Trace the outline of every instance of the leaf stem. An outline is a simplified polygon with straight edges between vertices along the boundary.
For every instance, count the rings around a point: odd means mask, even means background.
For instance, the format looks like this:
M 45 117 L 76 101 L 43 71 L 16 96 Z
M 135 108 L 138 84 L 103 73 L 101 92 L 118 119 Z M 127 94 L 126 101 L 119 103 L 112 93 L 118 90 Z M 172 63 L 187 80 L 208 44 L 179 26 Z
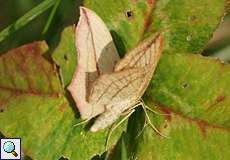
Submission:
M 46 33 L 48 30 L 53 19 L 59 5 L 61 1 L 62 0 L 56 0 L 56 2 L 50 14 L 45 26 L 42 32 L 43 35 L 46 34 Z

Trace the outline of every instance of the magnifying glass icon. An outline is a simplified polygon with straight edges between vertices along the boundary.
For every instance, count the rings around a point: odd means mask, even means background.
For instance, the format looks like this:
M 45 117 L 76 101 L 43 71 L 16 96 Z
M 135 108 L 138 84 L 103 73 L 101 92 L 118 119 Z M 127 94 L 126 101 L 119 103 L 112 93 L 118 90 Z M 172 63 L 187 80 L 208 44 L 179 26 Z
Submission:
M 11 141 L 6 141 L 3 145 L 3 149 L 5 152 L 13 154 L 16 158 L 18 155 L 15 151 L 15 146 L 13 142 Z

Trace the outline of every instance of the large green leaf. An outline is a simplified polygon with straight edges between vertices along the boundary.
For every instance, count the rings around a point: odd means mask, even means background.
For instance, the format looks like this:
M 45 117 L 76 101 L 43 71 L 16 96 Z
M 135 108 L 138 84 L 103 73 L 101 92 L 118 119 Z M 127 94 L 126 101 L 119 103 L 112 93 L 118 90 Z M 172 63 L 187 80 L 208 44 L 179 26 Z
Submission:
M 207 43 L 225 13 L 225 10 L 229 4 L 223 0 L 213 0 L 211 4 L 209 0 L 190 1 L 176 0 L 160 0 L 156 1 L 152 0 L 123 0 L 119 1 L 107 0 L 96 1 L 90 0 L 84 0 L 84 5 L 93 10 L 102 18 L 108 27 L 112 35 L 120 55 L 124 55 L 127 51 L 132 48 L 141 40 L 146 36 L 155 32 L 160 31 L 164 33 L 165 42 L 164 50 L 170 53 L 199 53 Z M 61 42 L 53 53 L 53 57 L 55 61 L 60 67 L 61 72 L 60 73 L 65 86 L 69 84 L 75 68 L 76 62 L 76 55 L 74 45 L 74 40 L 73 28 L 70 27 L 65 30 L 62 36 Z M 129 18 L 128 14 L 131 15 Z
M 152 131 L 148 129 L 144 131 L 144 134 L 136 141 L 140 142 L 136 147 L 136 155 L 141 159 L 214 159 L 229 159 L 230 152 L 223 149 L 230 147 L 230 108 L 228 107 L 230 102 L 229 96 L 230 92 L 229 83 L 230 65 L 224 64 L 216 60 L 196 55 L 186 54 L 170 54 L 164 56 L 150 85 L 144 98 L 148 106 L 152 106 L 157 105 L 158 109 L 169 115 L 165 116 L 154 115 L 153 122 L 157 122 L 160 131 L 170 138 L 163 138 L 158 135 L 152 133 Z M 154 143 L 149 143 L 151 141 Z
M 182 54 L 185 53 L 197 53 L 205 46 L 224 13 L 226 7 L 224 1 L 214 1 L 210 4 L 209 1 L 158 1 L 155 5 L 150 1 L 102 1 L 95 1 L 85 0 L 85 5 L 98 13 L 106 23 L 112 34 L 118 49 L 121 55 L 131 48 L 146 35 L 147 36 L 155 31 L 160 30 L 164 32 L 165 42 L 165 51 L 153 80 L 144 97 L 147 104 L 151 106 L 156 103 L 163 111 L 170 111 L 171 122 L 167 121 L 167 117 L 158 117 L 154 120 L 160 129 L 167 124 L 174 129 L 165 129 L 160 131 L 170 137 L 170 139 L 162 139 L 162 137 L 153 134 L 152 130 L 146 130 L 139 140 L 131 138 L 139 134 L 141 126 L 140 117 L 129 123 L 129 137 L 131 142 L 130 147 L 132 151 L 136 151 L 136 156 L 142 159 L 164 159 L 179 158 L 176 154 L 181 155 L 182 160 L 192 156 L 193 152 L 186 152 L 182 154 L 183 149 L 172 148 L 174 143 L 176 145 L 178 140 L 182 141 L 181 148 L 186 148 L 188 141 L 193 145 L 200 144 L 195 153 L 198 157 L 202 157 L 208 154 L 209 149 L 204 153 L 207 143 L 222 145 L 227 148 L 230 143 L 221 143 L 229 139 L 227 132 L 229 123 L 229 112 L 227 112 L 228 96 L 228 81 L 227 77 L 230 70 L 228 65 L 224 65 L 213 60 L 196 55 Z M 75 67 L 64 62 L 63 56 L 66 52 L 59 52 L 55 51 L 53 56 L 65 71 L 68 67 L 72 73 Z M 210 130 L 207 140 L 202 140 L 203 132 L 194 131 L 194 127 L 202 131 L 205 129 Z M 65 72 L 61 72 L 66 86 L 69 82 L 69 74 Z M 216 156 L 226 156 L 230 153 L 222 153 L 220 149 L 212 154 Z M 67 28 L 64 32 L 63 37 L 70 35 L 71 29 Z M 179 126 L 176 123 L 180 118 L 182 126 L 190 126 L 186 128 Z M 208 108 L 217 105 L 221 106 L 213 110 Z M 181 137 L 186 129 L 189 134 Z M 65 49 L 67 44 L 62 43 L 62 48 Z M 191 127 L 189 120 L 195 120 Z M 127 17 L 126 12 L 130 13 L 132 17 Z M 177 140 L 174 135 L 179 131 Z M 69 53 L 69 60 L 74 55 Z M 172 147 L 164 147 L 169 143 Z M 172 116 L 177 113 L 181 113 L 178 116 Z M 159 149 L 155 152 L 156 148 L 161 148 L 164 152 Z M 159 139 L 155 146 L 155 139 Z M 69 41 L 72 38 L 64 38 Z M 223 87 L 225 91 L 220 93 Z M 224 135 L 225 139 L 219 139 Z M 164 157 L 153 155 L 160 155 L 164 155 Z M 192 138 L 190 134 L 195 134 Z M 148 156 L 144 153 L 149 152 Z M 223 76 L 219 78 L 220 73 Z M 175 151 L 175 157 L 172 156 Z M 215 136 L 216 139 L 210 138 Z M 136 143 L 132 143 L 134 139 Z M 210 150 L 214 150 L 212 146 Z
M 217 60 L 197 55 L 185 54 L 167 54 L 163 56 L 155 75 L 146 93 L 146 100 L 151 102 L 156 101 L 163 108 L 170 109 L 176 112 L 184 113 L 182 115 L 197 119 L 204 120 L 208 123 L 222 127 L 230 127 L 230 90 L 229 86 L 230 82 L 230 65 Z
M 227 3 L 225 0 L 212 0 L 211 2 L 208 0 L 192 0 L 188 1 L 180 0 L 124 0 L 119 1 L 107 0 L 96 1 L 90 0 L 84 0 L 85 5 L 95 11 L 104 20 L 111 31 L 117 44 L 119 51 L 123 52 L 135 46 L 143 37 L 145 35 L 151 34 L 156 31 L 164 32 L 165 44 L 165 49 L 172 53 L 185 52 L 196 53 L 202 50 L 213 33 L 216 27 L 220 22 L 221 18 L 224 14 Z M 128 18 L 126 14 L 128 11 L 132 11 L 132 16 Z
M 230 71 L 229 66 L 208 58 L 204 58 L 198 55 L 190 55 L 184 53 L 199 53 L 209 40 L 225 11 L 227 4 L 224 0 L 205 1 L 160 0 L 153 4 L 154 1 L 121 1 L 118 3 L 111 1 L 98 1 L 85 0 L 86 6 L 96 11 L 103 19 L 111 31 L 118 49 L 121 54 L 136 45 L 138 41 L 158 30 L 163 31 L 165 40 L 164 53 L 161 59 L 160 63 L 152 82 L 146 93 L 145 100 L 149 106 L 158 105 L 159 109 L 164 111 L 169 116 L 154 116 L 153 122 L 155 122 L 161 132 L 170 138 L 163 138 L 155 134 L 149 129 L 144 130 L 143 135 L 138 138 L 132 138 L 138 136 L 141 128 L 136 124 L 140 123 L 141 116 L 137 114 L 137 118 L 133 117 L 134 121 L 130 121 L 128 130 L 130 142 L 129 147 L 133 149 L 135 155 L 140 159 L 209 159 L 210 157 L 214 159 L 228 159 L 230 152 L 221 149 L 230 147 L 229 125 L 230 125 L 229 113 L 229 86 L 230 82 L 227 77 Z M 133 15 L 128 18 L 124 13 L 131 10 Z M 111 4 L 105 8 L 106 4 Z M 133 144 L 134 140 L 138 143 Z M 129 154 L 133 157 L 132 153 Z
M 89 159 L 98 154 L 102 154 L 104 151 L 107 130 L 96 133 L 92 133 L 88 131 L 87 126 L 74 127 L 73 125 L 80 121 L 76 117 L 75 112 L 72 110 L 71 105 L 63 95 L 61 86 L 59 80 L 53 67 L 49 62 L 42 57 L 42 54 L 48 51 L 47 45 L 43 42 L 35 42 L 10 51 L 0 57 L 0 123 L 0 130 L 5 137 L 22 137 L 22 145 L 24 154 L 28 155 L 34 159 L 58 159 L 63 156 L 72 159 Z M 115 136 L 112 143 L 114 143 L 117 138 Z M 117 132 L 117 136 L 119 137 L 121 132 Z
M 171 112 L 170 115 L 165 118 L 160 119 L 159 116 L 154 115 L 152 121 L 156 122 L 161 120 L 161 132 L 169 137 L 168 138 L 164 138 L 158 135 L 154 134 L 152 130 L 148 127 L 144 130 L 142 135 L 135 139 L 139 143 L 135 146 L 136 150 L 135 156 L 139 159 L 143 159 L 147 160 L 158 159 L 162 160 L 169 159 L 197 160 L 201 159 L 218 160 L 229 160 L 230 153 L 227 149 L 230 145 L 230 138 L 229 133 L 230 129 L 207 123 L 205 121 L 197 119 L 193 119 L 178 113 Z

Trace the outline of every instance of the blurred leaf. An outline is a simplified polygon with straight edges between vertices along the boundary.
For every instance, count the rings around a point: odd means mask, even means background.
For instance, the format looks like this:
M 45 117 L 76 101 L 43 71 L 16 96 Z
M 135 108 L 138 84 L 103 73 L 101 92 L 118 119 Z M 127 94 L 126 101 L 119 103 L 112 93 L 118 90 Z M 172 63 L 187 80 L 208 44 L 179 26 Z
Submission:
M 53 7 L 48 19 L 44 28 L 42 32 L 42 34 L 45 34 L 48 30 L 50 26 L 56 12 L 59 5 L 61 1 L 62 0 L 56 0 L 55 5 Z
M 221 149 L 229 147 L 229 128 L 230 124 L 228 104 L 229 104 L 229 77 L 230 70 L 229 66 L 213 60 L 196 55 L 184 54 L 185 53 L 200 53 L 209 40 L 224 14 L 227 4 L 224 0 L 205 1 L 188 1 L 176 0 L 168 1 L 164 0 L 154 1 L 122 1 L 119 3 L 111 1 L 100 1 L 100 3 L 95 1 L 85 0 L 85 5 L 98 13 L 103 19 L 111 31 L 120 53 L 123 54 L 126 50 L 131 48 L 144 37 L 156 31 L 163 31 L 165 40 L 165 50 L 155 75 L 151 84 L 146 93 L 145 98 L 146 103 L 152 107 L 157 103 L 159 108 L 169 114 L 169 116 L 154 116 L 153 122 L 158 126 L 159 130 L 170 138 L 163 138 L 155 134 L 148 128 L 145 130 L 143 135 L 139 135 L 141 131 L 138 127 L 127 130 L 131 137 L 139 137 L 132 140 L 130 144 L 138 159 L 210 159 L 210 157 L 215 157 L 212 159 L 224 159 L 228 157 L 230 153 Z M 134 126 L 140 122 L 140 118 L 130 122 L 128 126 Z M 126 13 L 132 11 L 132 16 L 127 18 Z M 138 145 L 133 146 L 134 140 L 137 141 Z M 207 138 L 203 138 L 205 132 L 207 132 Z M 221 148 L 215 148 L 220 145 Z
M 128 160 L 128 156 L 125 143 L 123 138 L 122 137 L 121 146 L 121 160 Z
M 45 0 L 38 5 L 32 9 L 20 18 L 17 21 L 10 25 L 0 32 L 0 42 L 2 41 L 8 36 L 12 34 L 17 30 L 21 28 L 30 22 L 45 11 L 51 7 L 56 1 L 57 0 Z
M 128 150 L 126 144 L 127 138 L 127 134 L 124 132 L 121 136 L 120 140 L 119 140 L 114 148 L 108 153 L 107 152 L 107 157 L 104 159 L 108 160 L 106 159 L 113 160 L 119 160 L 117 159 L 123 160 L 127 160 L 129 159 L 129 155 Z

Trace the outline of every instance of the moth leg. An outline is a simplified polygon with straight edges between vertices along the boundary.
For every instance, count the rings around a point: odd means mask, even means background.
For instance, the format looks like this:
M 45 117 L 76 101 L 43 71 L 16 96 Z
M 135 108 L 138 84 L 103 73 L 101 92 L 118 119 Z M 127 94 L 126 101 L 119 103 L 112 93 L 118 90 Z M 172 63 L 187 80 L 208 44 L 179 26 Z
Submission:
M 147 119 L 147 121 L 151 128 L 157 133 L 161 136 L 167 138 L 169 138 L 167 136 L 162 134 L 152 123 L 147 112 L 145 104 L 143 102 L 142 107 L 143 109 Z
M 146 119 L 145 117 L 145 122 L 143 128 L 142 128 L 140 132 L 139 130 L 139 132 L 135 137 L 136 140 L 143 132 L 145 128 L 148 124 L 146 120 Z
M 106 140 L 106 142 L 105 147 L 107 151 L 108 148 L 108 143 L 112 134 L 114 130 L 118 127 L 125 121 L 130 117 L 135 110 L 136 109 L 133 109 L 129 111 L 130 112 L 126 114 L 116 125 L 111 127 L 108 134 Z
M 150 107 L 145 104 L 142 98 L 141 100 L 140 100 L 142 104 L 144 104 L 145 108 L 151 112 L 158 115 L 170 115 L 165 113 L 160 113 L 154 110 Z
M 90 121 L 90 118 L 85 120 L 79 122 L 79 123 L 72 125 L 75 127 L 82 125 Z

